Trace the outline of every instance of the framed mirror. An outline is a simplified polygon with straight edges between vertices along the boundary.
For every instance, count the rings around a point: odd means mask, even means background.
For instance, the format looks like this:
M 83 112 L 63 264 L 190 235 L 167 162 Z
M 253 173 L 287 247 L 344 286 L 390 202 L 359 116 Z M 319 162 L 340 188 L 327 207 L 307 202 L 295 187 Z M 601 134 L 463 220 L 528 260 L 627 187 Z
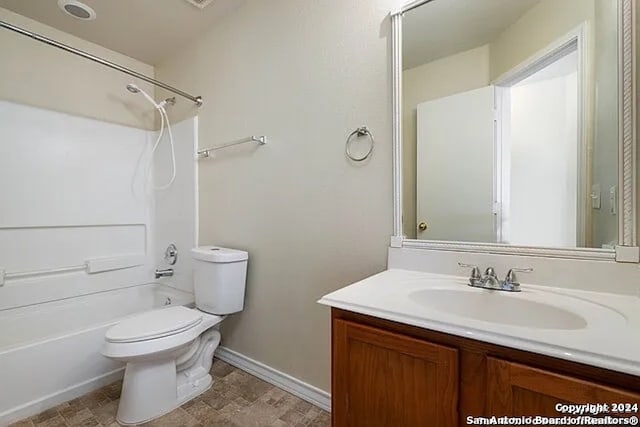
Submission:
M 392 14 L 394 186 L 394 234 L 391 246 L 420 248 L 640 262 L 640 252 L 636 244 L 635 4 L 631 0 L 422 0 L 407 4 L 403 9 Z

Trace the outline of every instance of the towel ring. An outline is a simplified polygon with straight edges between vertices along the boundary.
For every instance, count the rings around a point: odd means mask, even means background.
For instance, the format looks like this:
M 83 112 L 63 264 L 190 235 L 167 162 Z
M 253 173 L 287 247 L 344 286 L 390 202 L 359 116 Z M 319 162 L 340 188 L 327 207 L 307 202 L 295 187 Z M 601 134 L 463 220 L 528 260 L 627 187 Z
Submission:
M 366 126 L 362 126 L 353 131 L 347 138 L 345 150 L 347 157 L 353 161 L 358 162 L 364 161 L 366 159 L 370 156 L 373 150 L 375 141 L 373 135 Z M 368 151 L 364 155 L 360 157 L 356 157 L 352 154 L 350 150 L 352 139 L 355 136 L 360 137 L 364 136 L 368 136 L 371 142 Z

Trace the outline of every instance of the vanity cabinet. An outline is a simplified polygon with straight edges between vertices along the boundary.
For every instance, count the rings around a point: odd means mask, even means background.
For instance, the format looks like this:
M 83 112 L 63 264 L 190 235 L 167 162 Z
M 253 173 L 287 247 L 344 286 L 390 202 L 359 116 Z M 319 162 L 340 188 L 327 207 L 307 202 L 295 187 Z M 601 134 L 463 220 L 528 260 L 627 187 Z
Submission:
M 432 420 L 432 424 L 444 427 L 455 427 L 457 417 L 458 383 L 450 378 L 458 378 L 458 350 L 344 320 L 336 319 L 333 324 L 333 354 L 334 366 L 333 389 L 339 391 L 332 403 L 332 414 L 335 426 L 368 427 L 377 425 L 398 426 L 422 426 L 425 420 Z
M 519 350 L 437 332 L 338 309 L 332 307 L 332 418 L 334 427 L 379 426 L 406 427 L 433 426 L 467 426 L 467 416 L 520 416 L 524 415 L 561 416 L 556 410 L 557 403 L 640 403 L 640 377 L 620 373 Z
M 491 357 L 487 357 L 487 377 L 486 412 L 491 414 L 511 416 L 532 415 L 555 416 L 559 415 L 555 409 L 556 403 L 603 403 L 607 402 L 626 403 L 636 402 L 640 404 L 640 395 L 601 384 L 551 372 L 536 368 Z

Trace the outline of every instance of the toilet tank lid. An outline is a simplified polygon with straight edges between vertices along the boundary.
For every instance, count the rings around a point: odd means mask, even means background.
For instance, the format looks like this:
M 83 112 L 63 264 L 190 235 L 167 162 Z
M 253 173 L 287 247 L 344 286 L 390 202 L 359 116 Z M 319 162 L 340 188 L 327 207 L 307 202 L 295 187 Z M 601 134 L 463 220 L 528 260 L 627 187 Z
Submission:
M 248 260 L 248 252 L 239 250 L 226 248 L 215 246 L 201 246 L 203 247 L 198 247 L 191 250 L 192 257 L 197 260 L 219 263 L 227 263 L 244 261 Z

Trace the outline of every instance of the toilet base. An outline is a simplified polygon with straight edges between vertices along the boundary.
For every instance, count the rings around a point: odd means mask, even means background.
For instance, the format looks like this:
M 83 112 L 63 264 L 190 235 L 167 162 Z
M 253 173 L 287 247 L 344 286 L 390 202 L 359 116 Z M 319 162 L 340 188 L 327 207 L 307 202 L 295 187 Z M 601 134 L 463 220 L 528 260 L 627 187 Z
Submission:
M 205 392 L 211 387 L 213 380 L 209 373 L 213 360 L 213 354 L 220 341 L 220 332 L 214 328 L 204 333 L 198 338 L 197 349 L 187 360 L 182 361 L 176 367 L 176 357 L 164 360 L 157 360 L 127 362 L 119 405 L 116 420 L 123 425 L 134 425 L 150 421 L 168 413 L 190 400 Z

